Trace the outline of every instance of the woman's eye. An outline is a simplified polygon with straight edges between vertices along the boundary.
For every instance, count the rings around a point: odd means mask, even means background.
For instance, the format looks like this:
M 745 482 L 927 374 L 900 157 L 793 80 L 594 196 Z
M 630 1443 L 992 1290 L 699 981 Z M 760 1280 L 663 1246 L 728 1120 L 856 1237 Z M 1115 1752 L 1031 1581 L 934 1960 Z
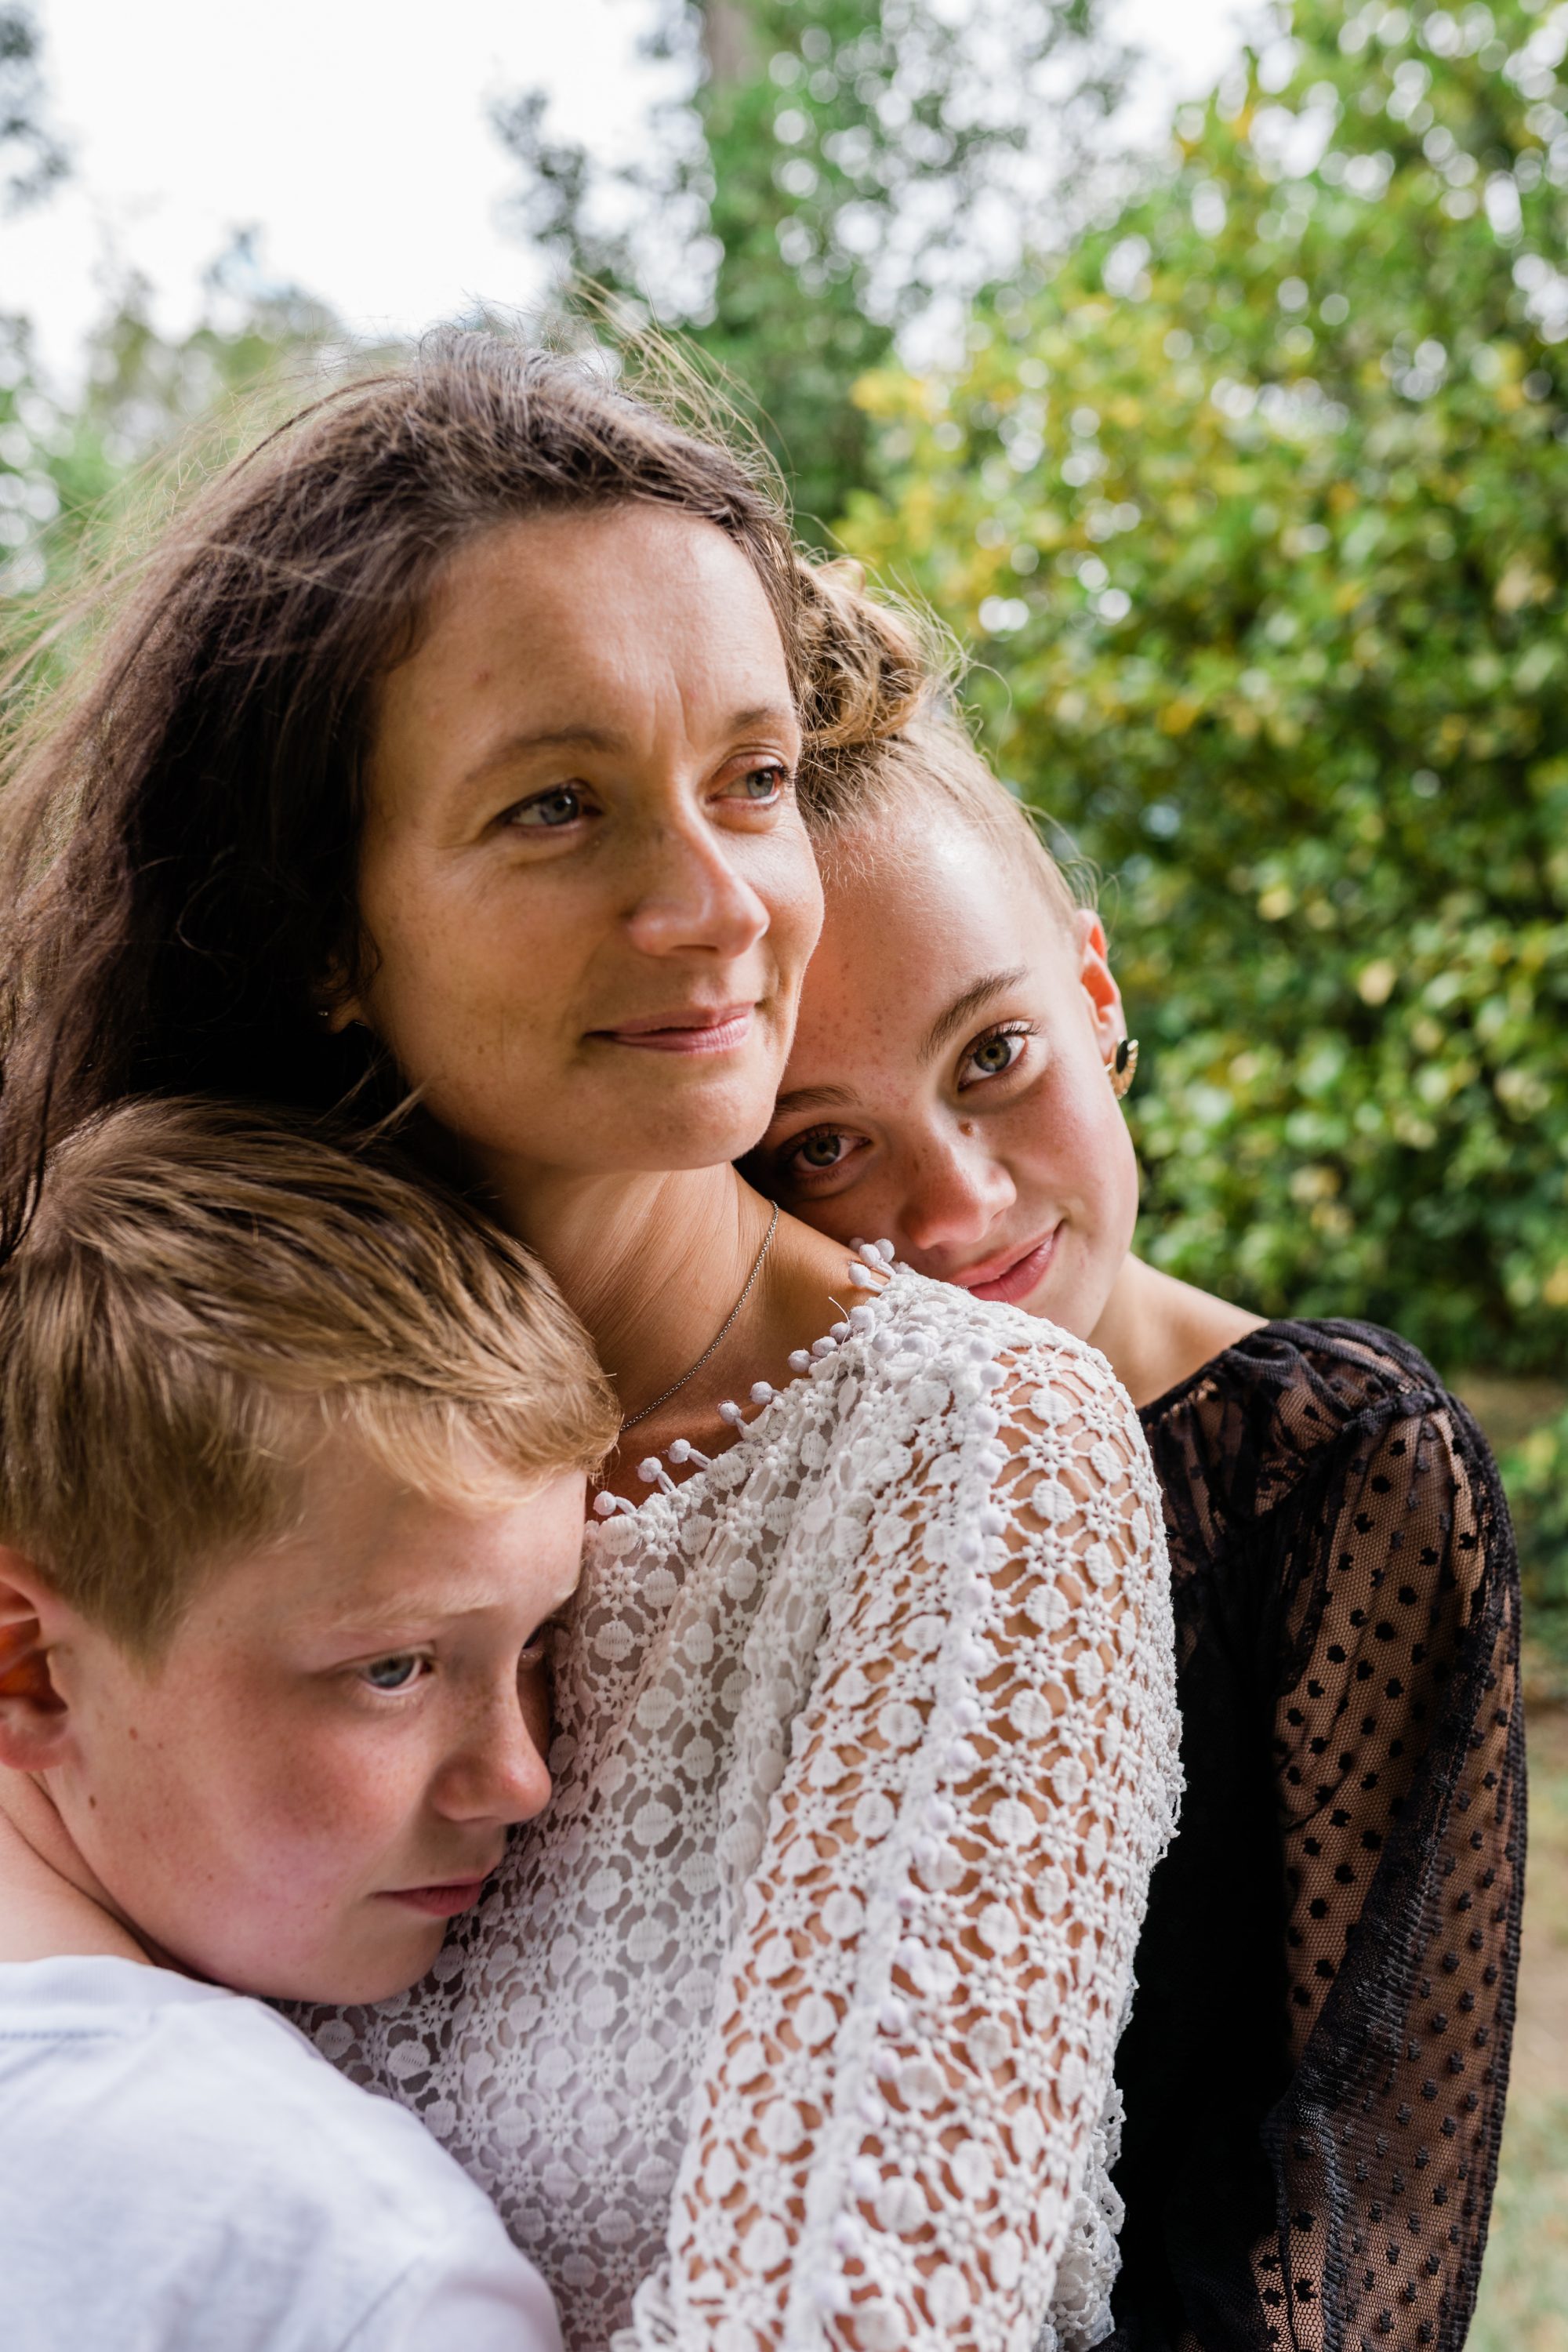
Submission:
M 406 1688 L 413 1683 L 428 1662 L 423 1654 L 406 1653 L 393 1654 L 372 1662 L 360 1670 L 363 1679 L 379 1692 L 395 1692 Z
M 584 796 L 576 787 L 562 786 L 519 803 L 508 813 L 504 821 L 509 826 L 518 829 L 558 829 L 576 822 L 584 813 Z
M 776 762 L 771 762 L 748 771 L 727 786 L 724 796 L 736 798 L 755 804 L 766 804 L 781 797 L 789 781 L 787 770 Z
M 1020 1030 L 993 1032 L 972 1045 L 963 1058 L 959 1074 L 960 1085 L 1004 1076 L 1015 1066 L 1025 1052 L 1027 1032 Z
M 795 1149 L 792 1155 L 797 1165 L 818 1171 L 827 1170 L 839 1165 L 847 1155 L 847 1139 L 837 1131 L 822 1131 L 806 1136 Z

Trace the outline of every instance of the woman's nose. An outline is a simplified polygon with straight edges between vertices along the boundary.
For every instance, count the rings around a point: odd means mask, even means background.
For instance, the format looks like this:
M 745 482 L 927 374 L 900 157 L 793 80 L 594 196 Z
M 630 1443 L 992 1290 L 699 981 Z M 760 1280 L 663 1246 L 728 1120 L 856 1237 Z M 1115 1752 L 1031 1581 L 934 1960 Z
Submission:
M 1008 1171 L 975 1142 L 959 1134 L 922 1150 L 910 1172 L 900 1222 L 908 1245 L 918 1254 L 943 1253 L 982 1243 L 1017 1195 Z
M 451 1821 L 494 1821 L 510 1823 L 531 1820 L 543 1809 L 552 1790 L 549 1770 L 522 1710 L 514 1699 L 488 1712 L 482 1724 L 476 1724 L 458 1752 L 446 1764 L 436 1789 L 436 1809 Z
M 695 823 L 668 827 L 642 849 L 644 870 L 628 925 L 634 942 L 644 952 L 654 956 L 700 950 L 731 961 L 744 954 L 768 931 L 769 919 L 766 904 L 733 866 L 724 845 Z

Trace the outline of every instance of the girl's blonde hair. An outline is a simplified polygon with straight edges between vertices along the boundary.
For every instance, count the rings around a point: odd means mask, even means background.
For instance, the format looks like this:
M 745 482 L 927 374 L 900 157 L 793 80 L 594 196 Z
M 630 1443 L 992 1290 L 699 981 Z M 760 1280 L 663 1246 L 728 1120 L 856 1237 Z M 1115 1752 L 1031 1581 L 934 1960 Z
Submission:
M 823 865 L 830 874 L 866 853 L 879 820 L 916 802 L 950 813 L 978 832 L 1010 866 L 1016 861 L 1036 880 L 1049 908 L 1065 925 L 1074 918 L 1079 902 L 1027 810 L 997 777 L 977 750 L 956 705 L 953 656 L 926 616 L 868 594 L 859 565 L 842 560 L 816 566 L 804 565 L 802 651 L 805 675 L 803 718 L 805 743 L 798 781 L 802 808 Z

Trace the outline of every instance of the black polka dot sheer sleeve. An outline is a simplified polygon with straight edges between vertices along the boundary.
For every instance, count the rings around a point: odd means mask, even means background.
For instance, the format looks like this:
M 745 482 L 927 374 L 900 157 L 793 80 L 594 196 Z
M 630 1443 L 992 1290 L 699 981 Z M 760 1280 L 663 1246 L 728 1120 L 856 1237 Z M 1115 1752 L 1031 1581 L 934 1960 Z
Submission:
M 1495 1465 L 1473 1423 L 1413 1349 L 1366 1326 L 1270 1324 L 1143 1413 L 1163 1492 L 1172 1549 L 1187 1793 L 1181 1832 L 1156 1877 L 1136 1968 L 1140 1990 L 1117 2069 L 1128 2111 L 1117 2186 L 1128 2203 L 1116 2307 L 1120 2351 L 1266 2347 L 1458 2350 L 1474 2302 L 1495 2175 L 1511 2030 L 1525 1846 L 1517 1563 Z

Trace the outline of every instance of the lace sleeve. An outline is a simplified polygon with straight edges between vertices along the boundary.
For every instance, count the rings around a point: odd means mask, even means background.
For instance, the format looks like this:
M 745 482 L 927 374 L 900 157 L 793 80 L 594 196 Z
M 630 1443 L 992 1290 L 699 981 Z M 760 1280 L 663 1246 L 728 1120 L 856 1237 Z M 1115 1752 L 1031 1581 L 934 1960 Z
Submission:
M 1289 2020 L 1297 2072 L 1268 2127 L 1279 2203 L 1278 2232 L 1258 2252 L 1259 2289 L 1280 2343 L 1308 2352 L 1344 2339 L 1412 2347 L 1461 2346 L 1475 2296 L 1495 2173 L 1511 2032 L 1524 1852 L 1517 1569 L 1505 1503 L 1485 1444 L 1462 1409 L 1438 1391 L 1405 1399 L 1352 1433 L 1296 1530 L 1299 1575 L 1276 1712 L 1276 1753 L 1283 1806 Z
M 1151 1868 L 1170 1831 L 1177 1771 L 1169 1592 L 1157 1493 L 1142 1434 L 1126 1398 L 1089 1350 L 1040 1345 L 961 1370 L 943 1410 L 923 1415 L 910 1461 L 876 1494 L 857 1574 L 833 1598 L 813 1694 L 799 1718 L 721 1989 L 674 2201 L 667 2267 L 643 2288 L 616 2352 L 658 2344 L 748 2352 L 824 2346 L 890 2352 L 964 2341 L 1029 2352 L 1046 2315 L 1093 2129 L 1106 2098 Z

